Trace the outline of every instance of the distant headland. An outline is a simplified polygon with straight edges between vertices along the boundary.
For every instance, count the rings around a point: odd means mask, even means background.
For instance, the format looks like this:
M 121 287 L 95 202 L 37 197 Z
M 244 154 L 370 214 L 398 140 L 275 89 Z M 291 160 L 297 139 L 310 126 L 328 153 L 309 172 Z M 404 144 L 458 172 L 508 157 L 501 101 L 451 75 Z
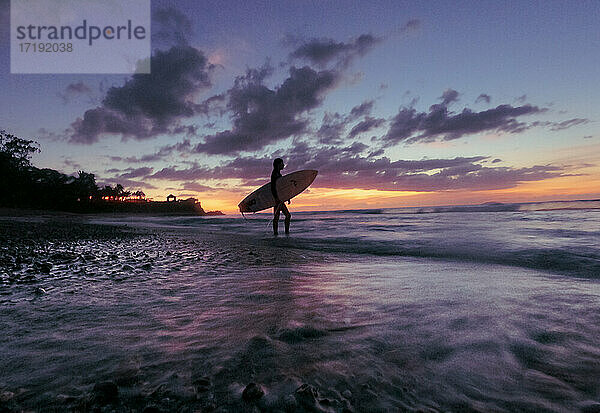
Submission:
M 141 195 L 137 193 L 128 196 L 115 198 L 107 197 L 106 196 L 101 199 L 94 199 L 86 203 L 86 207 L 94 212 L 138 213 L 147 214 L 175 214 L 179 215 L 186 214 L 203 216 L 208 215 L 225 215 L 220 211 L 205 211 L 202 207 L 200 202 L 195 198 L 189 198 L 182 200 L 178 200 L 176 196 L 170 194 L 165 201 L 156 201 L 146 199 L 142 191 Z
M 80 171 L 77 176 L 71 176 L 49 168 L 40 169 L 30 164 L 30 154 L 40 151 L 36 142 L 19 138 L 4 131 L 0 131 L 0 208 L 26 209 L 60 211 L 80 213 L 122 213 L 194 215 L 225 215 L 220 211 L 205 211 L 198 200 L 194 198 L 180 200 L 174 195 L 170 194 L 165 201 L 148 200 L 142 191 L 129 191 L 119 184 L 114 187 L 107 185 L 99 188 L 94 174 Z

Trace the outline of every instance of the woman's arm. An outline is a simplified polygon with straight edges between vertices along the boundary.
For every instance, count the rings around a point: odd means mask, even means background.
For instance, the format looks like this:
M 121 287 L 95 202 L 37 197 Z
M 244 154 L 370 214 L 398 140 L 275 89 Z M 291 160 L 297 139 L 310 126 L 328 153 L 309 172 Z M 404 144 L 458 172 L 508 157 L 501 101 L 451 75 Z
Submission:
M 271 191 L 271 192 L 277 204 L 281 203 L 281 202 L 278 196 L 276 188 L 276 181 L 280 176 L 273 174 L 272 173 L 270 185 Z

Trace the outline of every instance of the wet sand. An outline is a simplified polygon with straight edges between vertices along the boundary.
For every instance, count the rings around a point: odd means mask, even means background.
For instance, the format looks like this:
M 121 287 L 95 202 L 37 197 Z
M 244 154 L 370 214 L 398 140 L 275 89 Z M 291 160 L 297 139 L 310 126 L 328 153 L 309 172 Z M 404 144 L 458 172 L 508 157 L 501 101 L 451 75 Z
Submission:
M 250 237 L 212 233 L 201 228 L 156 228 L 140 226 L 91 224 L 86 216 L 3 217 L 0 221 L 0 322 L 5 333 L 0 338 L 0 411 L 190 411 L 347 412 L 378 411 L 595 411 L 600 408 L 600 352 L 595 341 L 600 334 L 600 288 L 595 281 L 577 281 L 537 271 L 503 266 L 423 259 L 323 252 L 296 248 L 293 237 Z

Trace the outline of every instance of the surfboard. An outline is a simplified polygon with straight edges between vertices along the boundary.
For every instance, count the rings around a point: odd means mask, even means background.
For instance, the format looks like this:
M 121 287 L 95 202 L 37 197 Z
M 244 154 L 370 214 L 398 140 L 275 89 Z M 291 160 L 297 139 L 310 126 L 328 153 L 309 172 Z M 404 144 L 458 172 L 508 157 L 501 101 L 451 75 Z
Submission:
M 277 193 L 281 201 L 288 201 L 302 192 L 311 185 L 317 175 L 318 171 L 314 170 L 301 170 L 283 176 L 277 179 L 276 184 Z M 269 182 L 254 191 L 244 198 L 238 205 L 240 212 L 257 212 L 275 206 L 276 202 L 272 194 Z

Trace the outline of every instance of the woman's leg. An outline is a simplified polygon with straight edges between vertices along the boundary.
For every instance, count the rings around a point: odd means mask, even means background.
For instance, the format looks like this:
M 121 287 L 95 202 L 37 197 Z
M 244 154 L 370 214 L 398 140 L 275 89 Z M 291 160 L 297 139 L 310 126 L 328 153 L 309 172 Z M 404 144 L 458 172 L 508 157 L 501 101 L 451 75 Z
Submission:
M 274 207 L 273 227 L 273 229 L 274 235 L 278 235 L 278 224 L 280 215 L 281 205 L 285 205 L 282 203 L 281 203 Z
M 281 212 L 283 212 L 285 216 L 285 234 L 289 234 L 289 229 L 291 218 L 291 214 L 288 209 L 286 205 L 283 203 L 281 203 L 281 209 L 280 207 Z

